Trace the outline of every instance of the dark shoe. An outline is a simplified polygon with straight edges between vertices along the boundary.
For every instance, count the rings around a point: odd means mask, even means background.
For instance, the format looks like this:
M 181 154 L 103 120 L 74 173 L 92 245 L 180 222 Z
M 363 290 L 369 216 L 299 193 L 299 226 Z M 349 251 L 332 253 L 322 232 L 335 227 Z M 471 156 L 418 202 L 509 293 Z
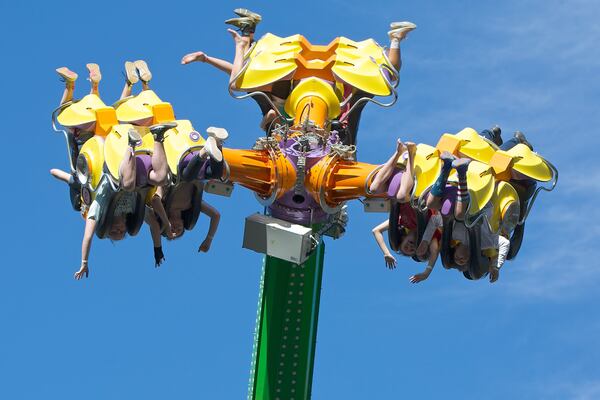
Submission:
M 161 143 L 164 141 L 165 136 L 165 132 L 177 126 L 177 123 L 173 122 L 167 122 L 169 123 L 156 124 L 149 127 L 149 129 L 153 136 L 155 141 Z
M 142 144 L 142 139 L 139 133 L 136 129 L 132 128 L 128 130 L 128 143 L 131 148 L 134 148 Z
M 533 151 L 533 147 L 527 140 L 524 134 L 520 131 L 516 131 L 514 134 L 514 136 L 519 142 L 520 143 L 526 145 L 529 149 Z
M 443 167 L 448 168 L 449 168 L 453 165 L 452 164 L 456 159 L 456 157 L 449 152 L 445 151 L 440 155 L 440 158 L 443 162 Z
M 454 160 L 452 163 L 452 167 L 457 170 L 458 173 L 461 174 L 466 173 L 469 163 L 470 165 L 471 159 L 469 158 L 461 158 Z
M 501 135 L 501 128 L 497 125 L 496 125 L 489 131 L 492 133 L 493 141 L 497 146 L 499 146 L 503 144 L 503 141 Z

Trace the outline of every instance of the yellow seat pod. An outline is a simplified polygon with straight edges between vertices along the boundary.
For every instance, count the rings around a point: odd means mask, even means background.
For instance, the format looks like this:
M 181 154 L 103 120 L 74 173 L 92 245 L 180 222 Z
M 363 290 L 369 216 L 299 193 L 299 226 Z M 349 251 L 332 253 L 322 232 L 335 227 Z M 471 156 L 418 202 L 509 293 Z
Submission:
M 344 37 L 340 37 L 335 51 L 336 57 L 336 62 L 332 68 L 335 77 L 340 80 L 350 85 L 368 93 L 381 96 L 391 95 L 391 91 L 385 79 L 380 70 L 380 66 L 385 65 L 391 70 L 394 70 L 384 53 L 383 49 L 372 39 L 368 39 L 360 42 L 356 42 Z
M 362 91 L 379 96 L 388 96 L 393 92 L 381 72 L 380 67 L 373 58 L 367 57 L 355 58 L 338 55 L 332 68 L 332 71 L 336 80 L 339 80 Z
M 521 143 L 505 152 L 513 158 L 514 162 L 512 169 L 530 178 L 544 182 L 550 181 L 553 177 L 553 172 L 543 158 L 531 150 L 524 144 Z
M 144 90 L 137 95 L 131 98 L 118 105 L 116 109 L 117 119 L 122 123 L 130 123 L 154 118 L 153 107 L 164 103 L 153 90 Z
M 455 135 L 460 141 L 459 152 L 461 156 L 470 158 L 477 161 L 487 164 L 489 164 L 494 154 L 497 150 L 496 146 L 479 135 L 474 129 L 467 127 Z
M 432 186 L 440 173 L 441 161 L 439 157 L 440 153 L 435 147 L 425 144 L 419 144 L 418 143 L 414 161 L 415 185 L 413 192 L 413 197 L 420 197 L 426 189 Z
M 256 43 L 245 56 L 247 58 L 252 58 L 259 53 L 281 54 L 291 52 L 297 52 L 301 51 L 301 46 L 300 42 L 304 39 L 302 35 L 298 34 L 282 38 L 276 35 L 269 33 L 265 33 Z
M 58 115 L 57 119 L 60 124 L 66 127 L 73 127 L 92 123 L 96 121 L 96 110 L 98 109 L 107 108 L 106 104 L 95 94 L 89 94 L 78 101 L 68 106 Z
M 339 37 L 337 47 L 335 51 L 336 55 L 347 58 L 373 58 L 378 65 L 384 64 L 393 69 L 393 67 L 385 55 L 383 48 L 372 39 L 369 39 L 358 42 L 352 40 L 344 37 Z
M 261 87 L 269 85 L 292 75 L 296 71 L 297 66 L 294 52 L 288 52 L 281 54 L 276 54 L 264 52 L 257 54 L 249 60 L 240 76 L 236 79 L 236 88 L 243 90 L 257 89 Z
M 178 167 L 181 161 L 186 155 L 203 147 L 205 143 L 205 139 L 193 127 L 191 121 L 187 120 L 176 120 L 177 126 L 167 131 L 164 142 L 163 143 L 169 168 L 172 175 L 177 177 L 178 173 Z
M 498 232 L 505 218 L 514 218 L 516 215 L 516 221 L 512 222 L 513 227 L 518 222 L 519 216 L 519 199 L 517 191 L 515 190 L 513 186 L 506 182 L 501 181 L 497 184 L 492 197 L 492 202 L 493 208 L 491 220 L 489 221 L 492 232 Z M 512 208 L 512 212 L 508 211 Z M 515 211 L 514 207 L 517 207 Z M 515 212 L 517 214 L 511 214 Z
M 86 162 L 85 166 L 89 174 L 89 183 L 92 191 L 95 191 L 101 179 L 103 173 L 104 157 L 104 147 L 105 141 L 103 137 L 99 136 L 93 136 L 83 144 L 79 152 L 78 160 L 78 164 L 81 162 Z M 79 164 L 76 169 L 80 170 L 82 169 Z
M 243 90 L 247 90 L 256 89 L 276 82 L 286 77 L 291 76 L 297 67 L 295 55 L 302 50 L 300 42 L 304 39 L 301 35 L 295 35 L 284 38 L 268 33 L 261 38 L 245 56 L 245 65 L 242 72 L 236 80 L 236 88 Z
M 131 129 L 136 129 L 142 138 L 142 144 L 134 149 L 136 154 L 152 154 L 154 145 L 154 140 L 151 133 L 147 127 L 134 126 L 129 124 L 121 124 L 114 126 L 107 136 L 104 145 L 104 160 L 106 169 L 115 182 L 119 182 L 120 178 L 119 173 L 119 168 L 124 156 L 128 150 L 129 143 L 128 131 Z
M 467 183 L 470 197 L 470 201 L 468 211 L 468 215 L 474 215 L 481 211 L 490 201 L 494 193 L 495 183 L 494 175 L 492 169 L 486 164 L 477 161 L 473 161 L 468 165 L 467 178 Z
M 312 77 L 301 81 L 293 90 L 286 100 L 284 108 L 286 113 L 291 117 L 296 117 L 298 113 L 303 113 L 306 106 L 308 110 L 308 117 L 312 120 L 316 120 L 318 124 L 326 118 L 331 120 L 337 117 L 340 113 L 340 102 L 331 84 L 326 82 L 321 79 Z M 315 104 L 316 101 L 321 104 Z M 317 113 L 321 115 L 312 115 Z

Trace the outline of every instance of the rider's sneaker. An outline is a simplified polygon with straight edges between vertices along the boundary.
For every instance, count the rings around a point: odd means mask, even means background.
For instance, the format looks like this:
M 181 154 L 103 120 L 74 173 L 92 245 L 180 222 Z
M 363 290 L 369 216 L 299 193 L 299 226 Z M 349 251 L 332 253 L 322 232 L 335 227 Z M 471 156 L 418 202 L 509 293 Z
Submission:
M 220 150 L 214 137 L 208 137 L 204 145 L 204 148 L 209 156 L 214 160 L 220 163 L 223 159 L 222 153 Z
M 466 173 L 469 163 L 470 165 L 471 159 L 469 158 L 461 158 L 454 160 L 452 163 L 452 167 L 457 170 L 458 173 L 461 174 Z
M 223 128 L 215 127 L 210 127 L 206 129 L 208 136 L 214 138 L 217 142 L 217 144 L 221 145 L 223 141 L 227 139 L 229 135 L 227 130 Z
M 78 76 L 76 73 L 70 70 L 66 67 L 61 67 L 56 69 L 56 71 L 63 81 L 67 82 L 68 83 L 73 83 L 77 80 Z
M 443 161 L 443 166 L 446 168 L 450 168 L 452 165 L 453 161 L 457 160 L 456 159 L 456 157 L 454 155 L 447 151 L 443 151 L 445 152 L 442 152 L 439 158 Z
M 500 126 L 496 125 L 489 131 L 492 133 L 493 141 L 495 144 L 499 146 L 503 144 L 503 141 L 501 135 L 501 130 Z
M 125 74 L 127 82 L 129 85 L 133 85 L 139 81 L 139 78 L 136 67 L 134 63 L 126 60 L 125 65 Z
M 409 32 L 417 28 L 417 26 L 413 23 L 406 21 L 400 22 L 392 22 L 390 25 L 390 31 L 388 31 L 388 35 L 390 40 L 395 39 L 402 40 L 407 34 Z
M 244 36 L 248 36 L 250 34 L 254 33 L 257 24 L 252 18 L 246 17 L 240 17 L 238 18 L 232 18 L 225 21 L 226 24 L 232 25 L 236 27 Z
M 260 14 L 253 12 L 250 10 L 242 8 L 234 9 L 234 13 L 241 17 L 246 17 L 250 18 L 255 21 L 256 25 L 257 24 L 262 21 L 262 17 Z
M 92 83 L 97 85 L 101 80 L 102 76 L 101 75 L 100 69 L 98 64 L 94 63 L 87 63 L 86 66 L 89 72 L 89 78 Z
M 157 124 L 150 126 L 149 129 L 154 138 L 155 142 L 157 142 L 161 143 L 164 141 L 165 137 L 165 133 L 169 130 L 176 127 L 178 123 L 174 122 L 164 122 L 166 123 Z
M 152 79 L 152 73 L 151 73 L 147 64 L 144 60 L 138 60 L 134 62 L 134 65 L 137 70 L 137 75 L 138 73 L 139 78 L 142 82 L 147 83 Z
M 519 142 L 525 145 L 531 150 L 533 151 L 533 147 L 527 140 L 524 134 L 520 131 L 516 131 L 514 134 L 514 136 Z
M 131 148 L 134 148 L 138 146 L 142 143 L 142 139 L 139 133 L 136 129 L 132 128 L 128 130 L 128 143 Z

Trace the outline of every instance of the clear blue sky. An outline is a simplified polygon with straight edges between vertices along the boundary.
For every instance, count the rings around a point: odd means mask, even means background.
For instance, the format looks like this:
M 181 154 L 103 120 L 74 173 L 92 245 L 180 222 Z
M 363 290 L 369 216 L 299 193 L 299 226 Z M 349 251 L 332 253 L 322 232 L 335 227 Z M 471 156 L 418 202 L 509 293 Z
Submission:
M 498 283 L 470 282 L 438 266 L 428 281 L 412 286 L 407 278 L 422 267 L 402 259 L 396 271 L 387 271 L 369 229 L 386 216 L 362 213 L 358 204 L 352 204 L 350 226 L 345 238 L 327 245 L 313 394 L 314 399 L 600 399 L 599 301 L 600 267 L 598 260 L 600 173 L 597 160 L 600 88 L 600 4 L 597 0 L 457 1 L 312 1 L 278 2 L 169 2 L 1 2 L 0 7 L 2 115 L 5 182 L 0 201 L 4 214 L 0 236 L 0 399 L 242 399 L 246 394 L 262 257 L 241 248 L 244 217 L 261 209 L 250 193 L 239 186 L 230 199 L 206 196 L 224 215 L 211 253 L 195 253 L 207 225 L 202 219 L 195 232 L 165 246 L 166 265 L 155 271 L 148 229 L 120 244 L 97 240 L 92 248 L 90 278 L 78 283 L 71 278 L 79 263 L 83 221 L 68 205 L 67 190 L 47 174 L 51 167 L 68 168 L 63 140 L 51 130 L 50 115 L 63 89 L 53 69 L 65 65 L 80 73 L 76 96 L 86 93 L 85 62 L 99 62 L 103 73 L 101 92 L 107 104 L 119 98 L 123 61 L 146 58 L 154 74 L 153 87 L 162 98 L 173 103 L 178 118 L 189 118 L 199 130 L 211 125 L 227 127 L 231 135 L 228 146 L 245 148 L 259 135 L 259 111 L 253 101 L 237 101 L 227 96 L 225 75 L 205 65 L 180 66 L 179 59 L 188 51 L 199 50 L 231 60 L 234 49 L 223 22 L 235 7 L 246 6 L 264 14 L 259 30 L 284 36 L 301 32 L 315 43 L 326 43 L 339 34 L 358 40 L 372 37 L 384 44 L 389 21 L 410 20 L 419 26 L 402 44 L 403 58 L 399 101 L 393 109 L 366 108 L 359 136 L 359 154 L 362 161 L 379 163 L 388 158 L 397 137 L 433 144 L 441 133 L 500 124 L 508 135 L 517 128 L 525 132 L 541 154 L 553 161 L 562 173 L 557 191 L 541 197 L 527 225 L 525 244 L 517 260 L 506 264 Z

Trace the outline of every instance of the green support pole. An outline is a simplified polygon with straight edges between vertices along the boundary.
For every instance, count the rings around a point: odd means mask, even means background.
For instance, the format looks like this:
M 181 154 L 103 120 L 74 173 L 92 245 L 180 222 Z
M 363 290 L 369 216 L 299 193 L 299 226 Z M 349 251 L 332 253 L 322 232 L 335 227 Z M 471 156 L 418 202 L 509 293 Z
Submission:
M 259 297 L 259 307 L 256 326 L 248 400 L 301 400 L 310 399 L 315 352 L 319 308 L 325 246 L 322 241 L 306 261 L 301 265 L 268 256 L 265 257 Z

